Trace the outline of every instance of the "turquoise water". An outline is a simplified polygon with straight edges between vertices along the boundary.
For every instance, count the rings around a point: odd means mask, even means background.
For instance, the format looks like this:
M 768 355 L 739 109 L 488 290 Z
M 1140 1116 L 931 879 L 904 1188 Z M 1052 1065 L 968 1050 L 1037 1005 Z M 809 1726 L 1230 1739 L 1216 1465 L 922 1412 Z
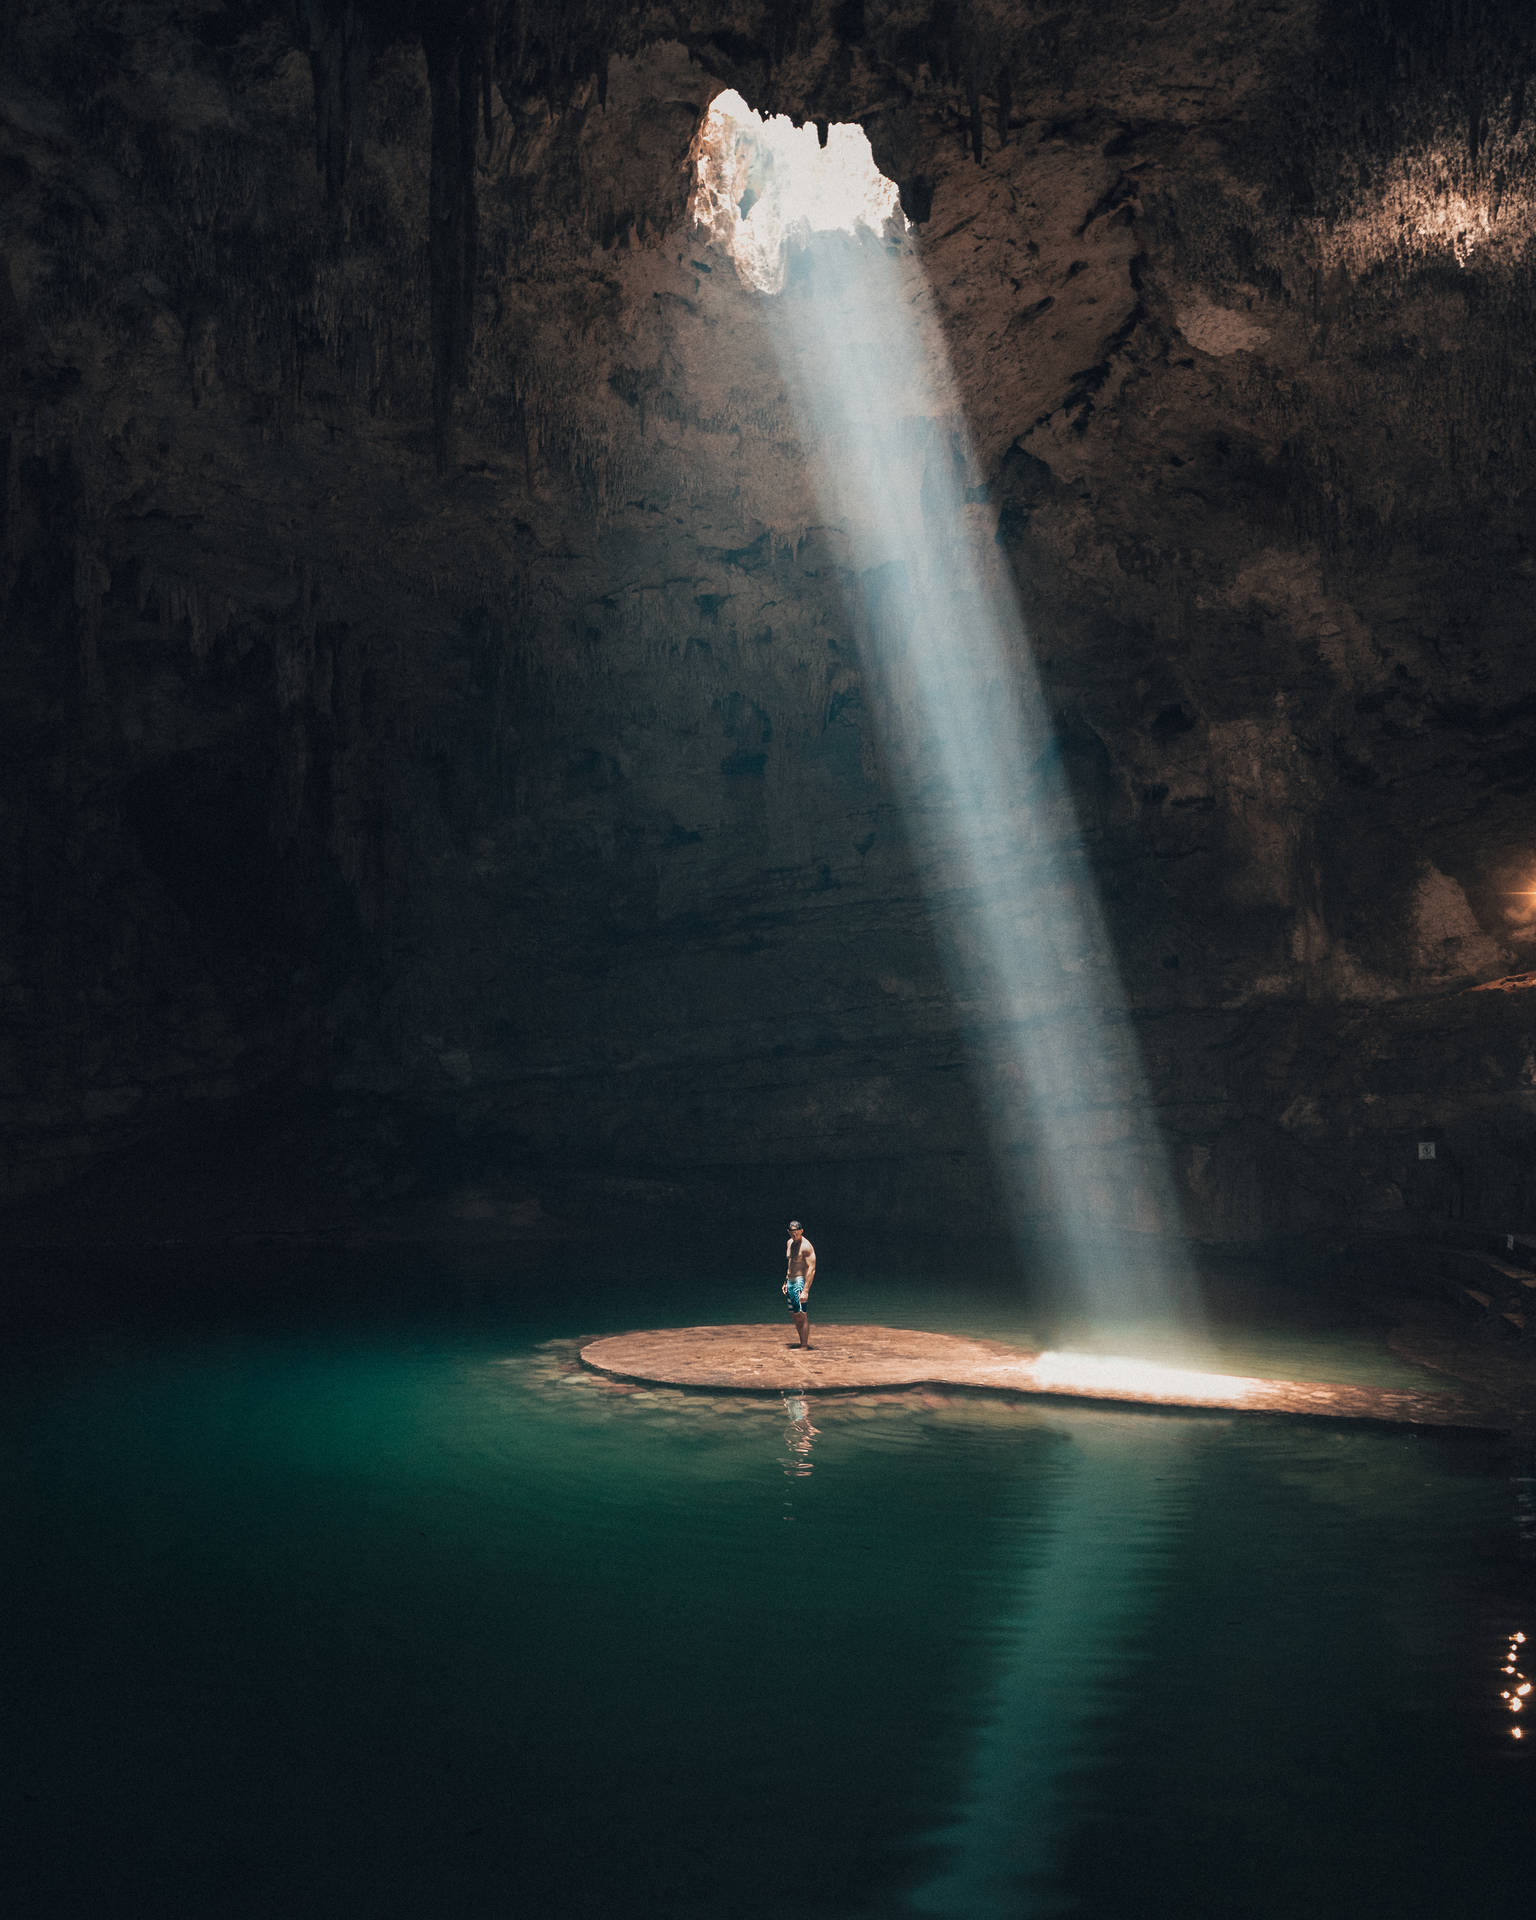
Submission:
M 152 1310 L 99 1307 L 24 1331 L 5 1362 L 3 1673 L 11 1831 L 8 1914 L 766 1916 L 862 1920 L 904 1915 L 1473 1916 L 1529 1912 L 1532 1774 L 1501 1695 L 1508 1636 L 1536 1626 L 1512 1460 L 1492 1442 L 1259 1418 L 1132 1413 L 926 1393 L 751 1401 L 621 1389 L 573 1367 L 575 1338 L 633 1324 L 771 1318 L 774 1285 L 670 1268 L 641 1291 L 568 1255 L 557 1272 L 511 1274 L 489 1258 L 251 1269 L 217 1306 L 184 1289 Z M 835 1316 L 1029 1337 L 1030 1313 L 1015 1291 L 927 1272 L 910 1281 L 838 1275 Z M 1349 1327 L 1251 1330 L 1217 1316 L 1200 1356 L 1232 1369 L 1397 1383 L 1417 1377 Z

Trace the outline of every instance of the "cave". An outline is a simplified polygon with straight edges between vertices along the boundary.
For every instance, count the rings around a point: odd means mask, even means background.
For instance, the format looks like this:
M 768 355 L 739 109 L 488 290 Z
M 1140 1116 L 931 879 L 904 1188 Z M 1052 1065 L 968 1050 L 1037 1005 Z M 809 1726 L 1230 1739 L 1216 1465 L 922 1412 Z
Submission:
M 767 0 L 718 8 L 504 0 L 20 0 L 0 20 L 0 1233 L 24 1628 L 13 1647 L 32 1786 L 18 1912 L 628 1916 L 1141 1913 L 1311 1914 L 1520 1912 L 1536 1381 L 1536 14 L 1509 0 Z M 805 1217 L 835 1322 L 1039 1348 L 1043 1399 L 989 1398 L 966 1376 L 632 1375 L 582 1360 L 594 1338 L 765 1320 L 786 1352 L 778 1263 L 790 1215 Z M 1289 1424 L 1218 1399 L 1070 1406 L 1044 1360 L 1069 1347 L 1151 1368 L 1336 1387 Z

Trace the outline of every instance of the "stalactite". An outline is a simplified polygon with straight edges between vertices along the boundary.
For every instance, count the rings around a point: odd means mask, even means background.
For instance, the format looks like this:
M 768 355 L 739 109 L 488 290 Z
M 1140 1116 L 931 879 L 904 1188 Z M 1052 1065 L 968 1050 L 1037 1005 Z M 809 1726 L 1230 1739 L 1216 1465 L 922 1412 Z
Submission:
M 308 50 L 313 80 L 316 121 L 316 166 L 323 179 L 328 205 L 338 206 L 349 170 L 361 157 L 365 125 L 369 48 L 368 28 L 355 0 L 293 0 L 297 28 Z
M 99 687 L 99 652 L 102 622 L 102 602 L 112 586 L 111 571 L 100 549 L 100 535 L 78 528 L 74 542 L 72 594 L 76 620 L 80 691 L 86 702 L 94 699 Z
M 229 596 L 216 597 L 206 584 L 162 569 L 142 558 L 134 569 L 134 607 L 141 618 L 154 614 L 163 644 L 169 644 L 178 633 L 184 635 L 189 655 L 198 666 L 204 665 L 235 623 L 237 608 Z
M 10 596 L 19 571 L 22 547 L 18 524 L 21 505 L 20 467 L 21 437 L 20 432 L 12 431 L 0 436 L 0 605 Z
M 475 174 L 483 40 L 463 22 L 423 33 L 428 68 L 432 115 L 429 202 L 429 240 L 434 438 L 439 468 L 446 467 L 449 457 L 453 392 L 467 387 L 473 330 L 478 250 Z
M 492 0 L 480 0 L 474 21 L 477 44 L 477 73 L 479 82 L 482 129 L 485 140 L 489 144 L 494 136 L 492 88 L 495 66 L 495 26 L 496 10 Z

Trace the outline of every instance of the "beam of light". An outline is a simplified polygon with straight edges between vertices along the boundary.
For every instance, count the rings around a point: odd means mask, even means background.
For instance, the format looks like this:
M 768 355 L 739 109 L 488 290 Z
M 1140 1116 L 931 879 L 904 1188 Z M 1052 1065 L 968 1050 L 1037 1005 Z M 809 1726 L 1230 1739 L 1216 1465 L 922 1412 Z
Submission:
M 1074 1779 L 1104 1757 L 1104 1723 L 1134 1684 L 1133 1642 L 1158 1593 L 1169 1540 L 1189 1499 L 1195 1429 L 1190 1423 L 1100 1415 L 1067 1422 L 1044 1547 L 1033 1539 L 997 1633 L 1001 1651 L 956 1818 L 933 1838 L 944 1849 L 944 1865 L 909 1898 L 914 1912 L 960 1920 L 1009 1920 L 1064 1911 L 1057 1882 L 1060 1850 L 1075 1817 L 1069 1799 Z
M 999 550 L 926 279 L 894 218 L 850 217 L 821 227 L 796 197 L 795 149 L 736 100 L 701 135 L 696 216 L 730 246 L 745 283 L 778 294 L 764 316 L 798 420 L 822 516 L 846 534 L 848 594 L 887 769 L 977 1067 L 1006 1205 L 1022 1240 L 1045 1223 L 1062 1235 L 1076 1298 L 1101 1320 L 1173 1322 L 1185 1278 L 1164 1250 L 1180 1225 L 1119 980 L 1005 559 Z M 867 197 L 873 162 L 861 130 L 831 128 L 826 149 L 804 148 L 816 169 L 837 155 L 858 156 L 858 182 L 837 205 Z M 1104 1252 L 1104 1238 L 1127 1231 L 1144 1237 L 1135 1265 Z M 803 205 L 826 207 L 836 198 L 817 186 Z

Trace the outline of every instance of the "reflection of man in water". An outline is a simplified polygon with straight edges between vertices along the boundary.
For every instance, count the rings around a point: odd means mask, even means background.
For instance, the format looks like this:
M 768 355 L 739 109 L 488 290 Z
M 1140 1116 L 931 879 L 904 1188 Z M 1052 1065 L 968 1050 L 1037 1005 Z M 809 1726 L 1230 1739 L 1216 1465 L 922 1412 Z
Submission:
M 810 1347 L 808 1301 L 816 1270 L 816 1255 L 812 1243 L 805 1237 L 802 1225 L 797 1219 L 789 1223 L 789 1239 L 786 1252 L 787 1273 L 783 1290 L 797 1331 L 799 1347 Z
M 812 1444 L 819 1431 L 811 1422 L 809 1401 L 802 1397 L 784 1394 L 784 1402 L 788 1423 L 786 1439 L 788 1456 L 784 1468 L 786 1475 L 795 1478 L 808 1477 L 812 1470 Z

